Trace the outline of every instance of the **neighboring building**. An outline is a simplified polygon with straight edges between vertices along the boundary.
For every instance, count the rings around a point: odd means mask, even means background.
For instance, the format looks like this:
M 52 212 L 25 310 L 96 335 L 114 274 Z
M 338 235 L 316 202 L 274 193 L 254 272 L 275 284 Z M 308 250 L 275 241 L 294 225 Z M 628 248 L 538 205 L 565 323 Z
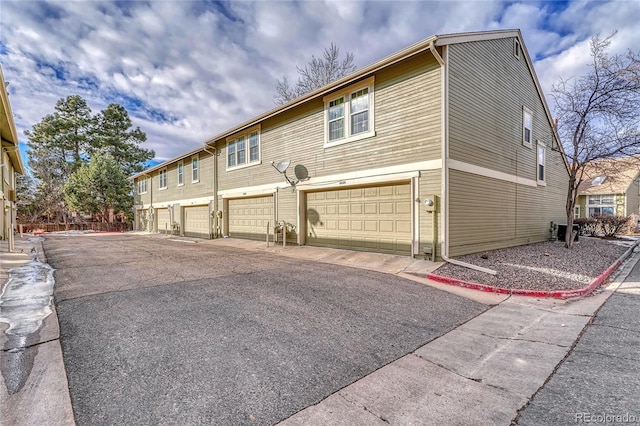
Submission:
M 575 218 L 585 218 L 603 215 L 629 216 L 634 215 L 636 220 L 640 215 L 640 158 L 632 157 L 617 158 L 618 159 L 596 161 L 586 165 L 582 179 L 579 186 L 574 215 Z
M 18 147 L 19 143 L 8 94 L 6 88 L 8 84 L 5 82 L 1 67 L 0 69 L 0 137 L 1 141 L 0 158 L 0 194 L 1 200 L 0 209 L 0 237 L 4 240 L 9 240 L 8 246 L 10 251 L 13 250 L 13 230 L 15 229 L 16 215 L 16 173 L 23 174 L 24 170 Z
M 567 166 L 560 152 L 552 120 L 519 30 L 510 30 L 433 36 L 289 103 L 276 108 L 212 138 L 202 148 L 133 176 L 138 186 L 137 217 L 144 217 L 150 209 L 173 205 L 173 215 L 183 221 L 185 235 L 191 219 L 186 213 L 193 203 L 209 214 L 209 224 L 202 220 L 198 235 L 221 236 L 264 239 L 267 227 L 283 221 L 290 224 L 287 243 L 291 243 L 427 257 L 459 256 L 464 254 L 547 240 L 551 221 L 562 223 L 568 182 Z M 177 166 L 183 161 L 185 174 L 190 173 L 188 158 L 199 154 L 203 177 L 186 195 L 189 179 L 179 187 Z M 296 185 L 290 185 L 273 165 L 285 171 L 286 159 L 292 162 L 285 175 Z M 163 230 L 158 213 L 150 230 Z

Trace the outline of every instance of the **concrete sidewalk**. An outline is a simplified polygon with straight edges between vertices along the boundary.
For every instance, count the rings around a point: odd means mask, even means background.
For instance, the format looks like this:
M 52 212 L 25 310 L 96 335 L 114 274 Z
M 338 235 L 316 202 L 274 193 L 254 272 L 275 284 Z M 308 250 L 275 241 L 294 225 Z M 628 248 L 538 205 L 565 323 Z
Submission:
M 2 348 L 0 366 L 2 381 L 0 385 L 0 425 L 24 426 L 41 425 L 75 425 L 59 338 L 58 319 L 52 302 L 52 313 L 45 318 L 40 329 L 23 340 L 5 333 L 8 327 L 8 323 L 0 322 L 0 347 Z M 42 262 L 47 262 L 39 239 L 25 236 L 24 240 L 16 237 L 14 252 L 8 253 L 7 241 L 0 241 L 0 289 L 3 289 L 9 278 L 8 274 L 10 270 L 27 264 L 36 258 Z
M 266 246 L 265 242 L 230 239 L 202 240 L 146 234 L 149 238 L 167 238 L 179 244 L 189 241 L 210 249 L 218 245 L 226 245 L 250 251 L 267 251 L 279 255 L 356 267 L 398 275 L 469 298 L 494 307 L 463 325 L 333 394 L 318 403 L 299 412 L 281 423 L 285 425 L 312 424 L 332 425 L 377 424 L 466 424 L 485 423 L 509 425 L 521 408 L 525 406 L 569 352 L 586 325 L 619 284 L 629 273 L 640 255 L 636 254 L 620 269 L 613 284 L 592 296 L 568 300 L 552 299 L 538 299 L 486 293 L 437 283 L 426 278 L 426 274 L 437 268 L 439 264 L 407 257 L 298 246 Z M 74 421 L 59 341 L 58 324 L 54 308 L 54 313 L 47 318 L 36 342 L 23 352 L 31 354 L 33 365 L 29 376 L 19 392 L 10 395 L 4 385 L 0 394 L 2 424 L 21 425 L 45 424 L 54 425 L 73 425 Z M 0 246 L 0 280 L 5 284 L 7 270 L 30 261 L 29 253 L 34 246 L 41 257 L 41 245 L 24 239 L 16 239 L 17 253 L 6 253 L 6 246 Z M 5 334 L 6 324 L 0 322 L 0 338 L 3 344 L 2 363 L 3 379 L 9 358 L 21 348 L 10 348 Z

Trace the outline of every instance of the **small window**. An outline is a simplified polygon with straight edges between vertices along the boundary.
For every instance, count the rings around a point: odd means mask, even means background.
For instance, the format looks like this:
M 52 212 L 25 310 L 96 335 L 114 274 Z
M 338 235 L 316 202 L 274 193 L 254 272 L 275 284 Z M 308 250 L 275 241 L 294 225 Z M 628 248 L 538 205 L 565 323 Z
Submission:
M 329 108 L 328 112 L 329 118 L 329 140 L 333 141 L 344 138 L 344 98 L 340 98 L 334 100 L 329 103 Z
M 147 178 L 140 178 L 142 179 L 138 180 L 138 194 L 143 194 L 147 193 Z
M 514 39 L 513 49 L 513 53 L 516 58 L 520 59 L 520 53 L 521 47 L 519 42 L 518 39 Z
M 523 145 L 527 146 L 531 149 L 532 133 L 532 115 L 530 111 L 523 107 L 523 128 L 522 141 Z
M 592 180 L 592 186 L 597 186 L 602 185 L 606 178 L 606 176 L 598 176 Z
M 544 183 L 546 176 L 545 176 L 546 156 L 545 145 L 538 143 L 537 148 L 537 179 L 538 183 Z
M 182 186 L 184 183 L 184 165 L 182 161 L 178 163 L 177 168 L 177 176 L 178 186 Z
M 192 182 L 195 183 L 199 181 L 199 158 L 197 155 L 192 157 Z
M 580 218 L 580 206 L 575 206 L 574 209 L 574 219 L 576 219 Z
M 167 172 L 166 168 L 164 169 L 159 171 L 159 189 L 166 189 L 167 187 Z
M 259 130 L 250 131 L 232 139 L 229 137 L 227 144 L 227 169 L 246 166 L 260 163 L 261 159 L 260 146 L 260 134 Z

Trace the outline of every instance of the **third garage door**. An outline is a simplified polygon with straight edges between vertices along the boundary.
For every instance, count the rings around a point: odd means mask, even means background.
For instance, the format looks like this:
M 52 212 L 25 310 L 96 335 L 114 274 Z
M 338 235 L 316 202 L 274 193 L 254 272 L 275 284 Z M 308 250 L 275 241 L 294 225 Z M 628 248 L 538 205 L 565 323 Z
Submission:
M 239 238 L 264 240 L 266 236 L 266 228 L 268 223 L 272 229 L 274 225 L 274 197 L 271 195 L 265 196 L 236 199 L 230 199 L 228 204 L 229 216 L 229 236 Z
M 353 188 L 306 193 L 307 222 L 307 245 L 407 255 L 411 255 L 411 192 L 409 183 L 381 186 Z
M 210 218 L 208 205 L 204 205 L 200 206 L 194 206 L 184 207 L 184 236 L 203 238 L 209 238 L 209 226 Z

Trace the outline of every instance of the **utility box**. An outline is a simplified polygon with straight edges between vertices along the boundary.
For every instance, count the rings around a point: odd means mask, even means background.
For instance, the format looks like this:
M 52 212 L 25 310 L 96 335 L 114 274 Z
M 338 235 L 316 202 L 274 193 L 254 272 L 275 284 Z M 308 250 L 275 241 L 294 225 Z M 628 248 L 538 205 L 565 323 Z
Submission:
M 564 242 L 566 238 L 567 226 L 566 224 L 559 224 L 558 227 L 557 235 L 558 237 L 558 241 Z M 576 235 L 574 241 L 576 243 L 579 239 L 579 225 L 575 224 L 573 226 L 573 230 L 576 231 Z

